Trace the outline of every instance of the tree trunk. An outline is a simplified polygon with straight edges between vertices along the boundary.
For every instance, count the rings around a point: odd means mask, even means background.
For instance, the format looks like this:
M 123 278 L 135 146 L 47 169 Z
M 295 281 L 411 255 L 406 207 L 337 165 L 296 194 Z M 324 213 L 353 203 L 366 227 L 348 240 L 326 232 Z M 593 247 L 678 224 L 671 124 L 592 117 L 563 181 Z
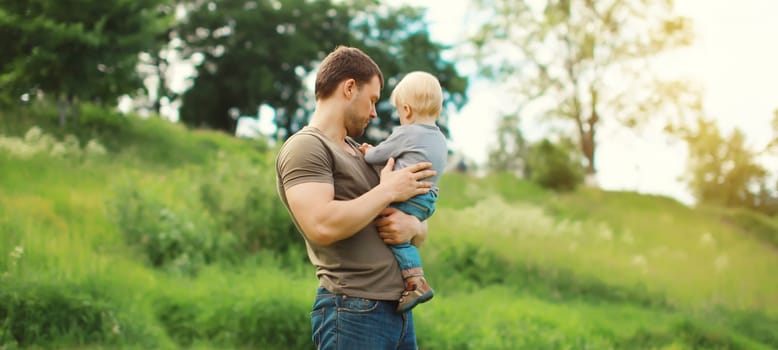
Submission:
M 69 105 L 70 109 L 71 121 L 74 125 L 78 125 L 79 113 L 79 108 L 78 101 L 72 94 L 68 96 Z
M 154 99 L 152 108 L 155 113 L 159 116 L 161 116 L 161 101 L 162 97 L 167 97 L 168 94 L 167 91 L 165 75 L 166 67 L 167 69 L 166 61 L 160 57 L 160 53 L 158 51 L 153 57 L 153 65 L 155 66 L 156 74 L 158 78 L 158 84 L 155 99 Z
M 595 165 L 595 146 L 593 134 L 595 134 L 590 130 L 584 131 L 581 135 L 581 142 L 582 152 L 587 161 L 586 172 L 587 175 L 596 173 Z
M 68 107 L 69 107 L 67 99 L 64 95 L 60 95 L 57 105 L 58 105 L 59 124 L 60 128 L 64 128 L 66 126 L 67 120 Z

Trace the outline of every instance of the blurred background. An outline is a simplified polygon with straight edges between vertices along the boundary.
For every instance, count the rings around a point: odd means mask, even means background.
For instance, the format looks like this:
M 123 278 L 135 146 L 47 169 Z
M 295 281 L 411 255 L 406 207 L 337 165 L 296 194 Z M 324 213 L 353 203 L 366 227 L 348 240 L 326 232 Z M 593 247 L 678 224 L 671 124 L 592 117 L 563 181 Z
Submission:
M 449 139 L 449 167 L 440 184 L 442 196 L 421 256 L 437 298 L 414 310 L 420 349 L 778 349 L 778 51 L 775 1 L 674 0 L 419 0 L 216 0 L 1 0 L 0 5 L 0 348 L 132 349 L 311 349 L 309 313 L 317 282 L 300 237 L 275 191 L 274 157 L 281 143 L 305 125 L 314 105 L 313 84 L 319 61 L 339 44 L 359 47 L 378 63 L 387 79 L 378 106 L 379 116 L 358 141 L 377 144 L 398 124 L 387 97 L 405 73 L 419 69 L 437 75 L 445 91 L 444 110 L 438 124 Z

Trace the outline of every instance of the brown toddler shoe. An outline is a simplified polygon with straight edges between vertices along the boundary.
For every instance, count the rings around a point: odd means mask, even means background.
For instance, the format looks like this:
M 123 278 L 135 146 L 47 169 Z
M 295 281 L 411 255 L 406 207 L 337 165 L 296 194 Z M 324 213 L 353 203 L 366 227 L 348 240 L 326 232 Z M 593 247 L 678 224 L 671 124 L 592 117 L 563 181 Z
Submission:
M 412 309 L 417 305 L 429 301 L 434 296 L 434 292 L 431 288 L 423 277 L 412 282 L 413 278 L 408 280 L 406 289 L 399 300 L 397 311 L 399 313 L 403 313 Z

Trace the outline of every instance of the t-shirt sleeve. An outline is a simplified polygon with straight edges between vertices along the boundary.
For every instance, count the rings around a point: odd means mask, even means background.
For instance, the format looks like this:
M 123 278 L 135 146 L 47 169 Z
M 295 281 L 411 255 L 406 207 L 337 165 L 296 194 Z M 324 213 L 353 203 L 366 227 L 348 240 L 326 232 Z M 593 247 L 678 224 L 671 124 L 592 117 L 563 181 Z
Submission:
M 280 181 L 284 189 L 286 190 L 295 185 L 303 183 L 316 182 L 333 184 L 333 170 L 332 158 L 328 151 L 323 144 L 316 136 L 305 134 L 298 134 L 289 139 L 279 152 L 276 165 Z
M 374 147 L 370 148 L 365 154 L 365 159 L 369 164 L 376 165 L 383 165 L 392 157 L 397 157 L 405 147 L 404 143 L 406 138 L 404 133 L 400 127 L 384 141 Z

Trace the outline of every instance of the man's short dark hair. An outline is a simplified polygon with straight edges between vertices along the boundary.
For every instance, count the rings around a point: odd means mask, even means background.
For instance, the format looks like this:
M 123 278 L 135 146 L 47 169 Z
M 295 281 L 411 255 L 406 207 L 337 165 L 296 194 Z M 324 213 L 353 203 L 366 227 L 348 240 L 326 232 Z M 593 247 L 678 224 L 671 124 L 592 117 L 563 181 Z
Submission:
M 362 51 L 357 48 L 344 46 L 339 46 L 324 58 L 320 66 L 316 77 L 315 86 L 315 96 L 317 100 L 329 97 L 341 82 L 347 79 L 353 79 L 357 82 L 357 86 L 368 83 L 372 80 L 374 76 L 378 76 L 381 88 L 383 88 L 384 80 L 382 72 L 374 60 Z

